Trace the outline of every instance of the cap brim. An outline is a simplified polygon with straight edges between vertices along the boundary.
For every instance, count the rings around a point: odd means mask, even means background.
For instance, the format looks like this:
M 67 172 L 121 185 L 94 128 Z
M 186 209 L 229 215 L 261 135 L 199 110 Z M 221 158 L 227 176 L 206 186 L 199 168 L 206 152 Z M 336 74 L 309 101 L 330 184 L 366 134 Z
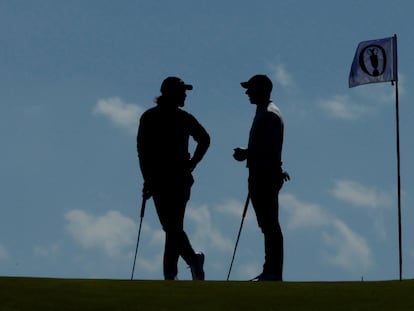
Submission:
M 248 89 L 249 87 L 249 83 L 247 82 L 242 82 L 240 83 L 243 88 Z

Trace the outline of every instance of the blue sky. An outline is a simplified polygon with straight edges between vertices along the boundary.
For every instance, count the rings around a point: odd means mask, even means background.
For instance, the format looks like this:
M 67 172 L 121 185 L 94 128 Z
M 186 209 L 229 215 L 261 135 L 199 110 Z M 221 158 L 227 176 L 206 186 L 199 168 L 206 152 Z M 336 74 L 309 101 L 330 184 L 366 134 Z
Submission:
M 135 146 L 135 137 L 140 113 L 153 106 L 162 80 L 169 75 L 176 75 L 195 86 L 187 98 L 186 110 L 195 115 L 211 134 L 212 144 L 204 160 L 195 171 L 196 180 L 188 206 L 185 226 L 195 248 L 206 253 L 206 279 L 222 281 L 226 278 L 247 192 L 247 172 L 245 166 L 231 159 L 233 147 L 246 145 L 254 110 L 239 84 L 258 72 L 266 74 L 274 81 L 273 98 L 285 118 L 284 167 L 293 179 L 282 188 L 280 217 L 285 239 L 285 281 L 381 280 L 398 278 L 398 239 L 395 119 L 395 88 L 389 83 L 371 84 L 348 89 L 348 74 L 358 42 L 398 35 L 403 245 L 403 278 L 414 278 L 413 146 L 411 142 L 414 63 L 411 56 L 414 50 L 412 13 L 414 5 L 411 1 L 240 1 L 97 1 L 4 1 L 0 3 L 0 129 L 1 145 L 0 170 L 0 275 L 83 278 L 130 278 L 139 219 L 140 193 L 142 186 Z M 153 205 L 149 201 L 144 219 L 135 275 L 136 279 L 162 279 L 163 236 Z M 231 277 L 236 280 L 250 279 L 260 272 L 263 259 L 262 237 L 250 207 L 243 229 Z M 179 279 L 191 279 L 190 272 L 181 260 Z

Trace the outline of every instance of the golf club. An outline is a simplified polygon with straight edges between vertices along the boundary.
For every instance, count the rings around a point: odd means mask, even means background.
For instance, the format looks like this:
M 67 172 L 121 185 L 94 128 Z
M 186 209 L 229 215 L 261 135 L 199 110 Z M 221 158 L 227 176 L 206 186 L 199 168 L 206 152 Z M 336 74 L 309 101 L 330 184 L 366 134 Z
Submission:
M 227 277 L 227 282 L 229 279 L 232 268 L 238 244 L 240 238 L 241 232 L 246 214 L 250 199 L 250 194 L 248 193 L 245 204 L 242 216 L 242 218 L 236 241 L 235 247 L 234 249 L 232 258 L 230 266 Z
M 133 280 L 134 273 L 136 260 L 137 256 L 138 249 L 140 237 L 141 230 L 143 218 L 144 218 L 145 208 L 146 200 L 147 200 L 146 196 L 143 196 L 141 208 L 140 217 L 140 221 L 137 240 L 136 246 L 135 253 L 132 270 L 131 276 L 131 280 Z

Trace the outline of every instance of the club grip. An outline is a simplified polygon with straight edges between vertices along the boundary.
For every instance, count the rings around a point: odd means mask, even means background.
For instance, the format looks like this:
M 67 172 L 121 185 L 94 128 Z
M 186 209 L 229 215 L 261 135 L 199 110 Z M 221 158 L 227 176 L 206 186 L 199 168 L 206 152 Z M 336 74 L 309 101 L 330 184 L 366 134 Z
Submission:
M 146 200 L 145 196 L 142 201 L 140 216 L 142 218 L 143 218 L 145 213 L 145 207 L 147 198 Z

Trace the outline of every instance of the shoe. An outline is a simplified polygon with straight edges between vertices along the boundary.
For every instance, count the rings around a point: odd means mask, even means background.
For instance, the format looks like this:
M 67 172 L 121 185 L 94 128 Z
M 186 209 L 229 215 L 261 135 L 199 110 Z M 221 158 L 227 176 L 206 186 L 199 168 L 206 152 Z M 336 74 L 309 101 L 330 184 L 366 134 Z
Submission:
M 178 280 L 177 275 L 168 275 L 164 277 L 164 280 Z
M 282 277 L 280 277 L 273 273 L 264 273 L 264 272 L 262 273 L 256 277 L 250 280 L 253 281 L 282 281 Z
M 193 280 L 204 280 L 205 278 L 205 274 L 203 268 L 205 257 L 205 255 L 201 252 L 197 252 L 196 254 L 196 258 L 195 262 L 191 265 L 190 266 L 191 271 Z

